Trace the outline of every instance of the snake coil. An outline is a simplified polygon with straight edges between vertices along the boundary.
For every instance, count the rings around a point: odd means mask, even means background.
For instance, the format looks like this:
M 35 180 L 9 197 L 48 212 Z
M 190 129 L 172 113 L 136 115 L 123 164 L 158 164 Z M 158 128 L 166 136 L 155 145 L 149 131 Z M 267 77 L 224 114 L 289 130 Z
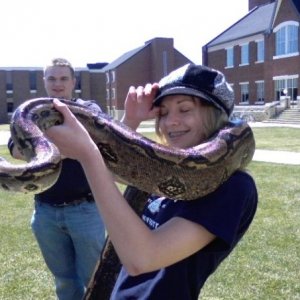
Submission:
M 153 193 L 179 200 L 192 200 L 206 195 L 214 191 L 236 170 L 245 168 L 252 159 L 256 147 L 252 130 L 245 122 L 230 122 L 209 140 L 195 147 L 182 150 L 167 147 L 148 139 L 105 114 L 97 112 L 77 103 L 66 100 L 60 100 L 68 105 L 70 109 L 87 130 L 101 152 L 109 169 L 124 182 L 128 184 L 124 196 L 135 211 L 139 214 L 149 194 Z M 43 131 L 50 127 L 63 122 L 62 115 L 53 108 L 53 98 L 39 98 L 26 101 L 15 110 L 11 122 L 11 135 L 15 144 L 28 162 L 15 165 L 1 158 L 0 163 L 0 188 L 9 191 L 25 193 L 38 193 L 48 188 L 55 183 L 60 173 L 61 165 L 61 157 L 57 147 L 43 136 Z M 109 299 L 112 290 L 121 265 L 113 246 L 108 238 L 105 246 L 87 290 L 84 299 L 89 300 Z

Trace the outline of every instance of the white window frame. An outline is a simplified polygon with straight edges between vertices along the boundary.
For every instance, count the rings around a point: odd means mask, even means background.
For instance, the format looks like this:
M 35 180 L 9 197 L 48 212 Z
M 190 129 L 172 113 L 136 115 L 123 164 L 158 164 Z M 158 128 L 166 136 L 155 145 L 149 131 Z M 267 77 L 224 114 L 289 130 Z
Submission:
M 111 70 L 113 71 L 110 71 L 110 75 L 111 83 L 114 83 L 116 80 L 116 74 L 115 70 Z
M 233 68 L 234 66 L 234 48 L 232 47 L 228 47 L 230 48 L 226 48 L 226 68 Z
M 246 44 L 242 44 L 240 45 L 241 55 L 241 61 L 240 66 L 250 65 L 249 64 L 249 43 L 244 43 Z
M 264 52 L 265 48 L 265 45 L 264 40 L 258 40 L 257 42 L 256 40 L 257 50 L 257 59 L 256 63 L 259 63 L 264 62 L 265 58 L 265 52 L 264 54 L 265 50 Z
M 109 84 L 110 83 L 110 79 L 109 72 L 107 72 L 105 73 L 106 79 L 106 84 Z
M 249 104 L 249 82 L 241 82 L 240 84 L 239 82 L 240 88 L 240 104 L 242 105 Z M 244 99 L 245 98 L 247 99 Z
M 297 99 L 298 93 L 296 96 L 294 92 L 296 88 L 298 91 L 298 82 L 299 76 L 300 75 L 297 74 L 293 75 L 281 76 L 277 76 L 273 77 L 275 92 L 274 90 L 276 100 L 278 101 L 280 100 L 280 96 L 286 96 L 281 92 L 286 89 L 287 94 L 285 95 L 290 97 L 291 101 L 296 101 Z
M 116 99 L 116 90 L 117 89 L 113 88 L 111 90 L 111 99 L 114 100 Z
M 273 31 L 275 34 L 275 54 L 272 59 L 278 59 L 292 56 L 296 56 L 299 55 L 299 45 L 298 47 L 299 40 L 298 35 L 299 37 L 299 22 L 293 21 L 288 21 L 282 23 L 275 27 Z M 282 51 L 279 51 L 280 45 L 281 44 Z M 293 30 L 296 30 L 293 35 Z M 290 49 L 294 47 L 296 49 Z M 292 38 L 291 36 L 292 33 Z
M 256 100 L 255 104 L 264 104 L 265 102 L 265 84 L 264 80 L 258 80 L 260 81 L 255 81 L 256 85 Z

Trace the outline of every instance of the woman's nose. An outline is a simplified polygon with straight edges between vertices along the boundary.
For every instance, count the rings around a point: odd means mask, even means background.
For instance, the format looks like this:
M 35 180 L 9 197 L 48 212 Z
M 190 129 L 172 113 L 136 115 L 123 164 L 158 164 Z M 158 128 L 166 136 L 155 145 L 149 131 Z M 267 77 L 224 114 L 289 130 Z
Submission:
M 180 123 L 180 119 L 178 115 L 178 114 L 173 113 L 169 113 L 166 120 L 166 123 L 168 126 L 177 125 Z

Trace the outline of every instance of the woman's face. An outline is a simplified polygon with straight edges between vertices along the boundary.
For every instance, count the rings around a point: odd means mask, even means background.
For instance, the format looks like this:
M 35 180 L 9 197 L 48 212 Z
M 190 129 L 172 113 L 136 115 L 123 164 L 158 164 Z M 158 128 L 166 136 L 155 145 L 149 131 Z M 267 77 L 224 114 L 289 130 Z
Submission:
M 160 133 L 163 135 L 168 145 L 178 148 L 182 148 L 184 149 L 195 146 L 201 143 L 205 138 L 203 123 L 205 108 L 197 98 L 185 95 L 171 95 L 165 97 L 160 105 L 159 122 Z

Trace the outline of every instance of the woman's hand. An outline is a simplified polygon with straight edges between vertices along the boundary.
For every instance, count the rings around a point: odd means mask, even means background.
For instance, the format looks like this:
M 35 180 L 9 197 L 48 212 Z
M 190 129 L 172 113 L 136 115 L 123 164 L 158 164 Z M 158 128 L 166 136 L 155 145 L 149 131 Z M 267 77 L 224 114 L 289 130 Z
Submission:
M 125 113 L 121 121 L 135 131 L 141 122 L 146 120 L 153 119 L 157 116 L 159 109 L 156 107 L 152 107 L 153 98 L 154 99 L 158 89 L 158 84 L 156 83 L 152 84 L 148 83 L 145 87 L 140 86 L 136 88 L 132 86 L 129 89 L 125 102 Z
M 74 159 L 81 161 L 85 156 L 88 155 L 91 150 L 97 148 L 86 129 L 84 127 L 76 118 L 69 109 L 68 106 L 64 104 L 57 99 L 53 99 L 54 108 L 57 109 L 63 115 L 64 119 L 64 123 L 60 125 L 53 126 L 47 130 L 46 130 L 45 134 L 59 149 L 62 155 Z

